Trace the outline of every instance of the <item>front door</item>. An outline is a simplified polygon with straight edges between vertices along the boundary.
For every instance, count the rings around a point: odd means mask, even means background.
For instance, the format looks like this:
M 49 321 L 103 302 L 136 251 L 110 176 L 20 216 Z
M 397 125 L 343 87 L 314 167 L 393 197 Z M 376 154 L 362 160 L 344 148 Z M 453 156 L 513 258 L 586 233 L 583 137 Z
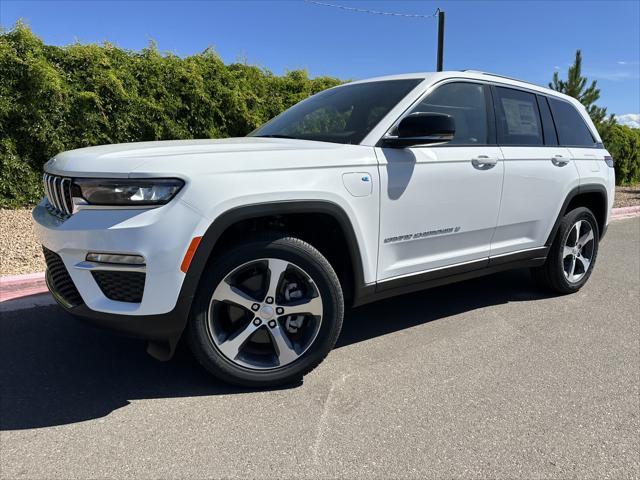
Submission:
M 503 163 L 500 149 L 494 144 L 487 98 L 487 87 L 481 84 L 466 82 L 451 82 L 440 85 L 416 106 L 411 112 L 434 112 L 450 114 L 454 117 L 456 132 L 453 140 L 447 144 L 400 149 L 390 148 L 377 148 L 381 182 L 380 235 L 379 239 L 378 282 L 458 264 L 468 263 L 471 268 L 479 268 L 487 261 L 498 215 L 503 177 Z

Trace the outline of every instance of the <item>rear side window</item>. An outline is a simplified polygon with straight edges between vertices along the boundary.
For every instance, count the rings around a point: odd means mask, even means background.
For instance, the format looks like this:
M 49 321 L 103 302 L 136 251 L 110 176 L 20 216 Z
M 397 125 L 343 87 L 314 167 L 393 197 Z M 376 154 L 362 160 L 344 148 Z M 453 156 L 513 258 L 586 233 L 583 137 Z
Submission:
M 588 127 L 583 119 L 574 106 L 565 101 L 549 98 L 549 102 L 558 134 L 559 143 L 564 146 L 583 146 L 592 147 L 596 143 Z
M 535 95 L 530 93 L 517 90 L 499 87 L 495 87 L 496 114 L 498 137 L 498 143 L 502 145 L 544 145 L 540 115 Z
M 539 95 L 537 97 L 542 121 L 544 140 L 545 145 L 558 146 L 558 140 L 556 131 L 553 120 L 547 100 L 545 96 Z
M 446 145 L 456 144 L 461 145 L 486 145 L 488 141 L 487 116 L 487 107 L 484 87 L 480 84 L 464 82 L 451 82 L 438 87 L 416 106 L 410 113 L 420 112 L 424 113 L 431 112 L 449 114 L 455 119 L 455 134 L 453 140 Z

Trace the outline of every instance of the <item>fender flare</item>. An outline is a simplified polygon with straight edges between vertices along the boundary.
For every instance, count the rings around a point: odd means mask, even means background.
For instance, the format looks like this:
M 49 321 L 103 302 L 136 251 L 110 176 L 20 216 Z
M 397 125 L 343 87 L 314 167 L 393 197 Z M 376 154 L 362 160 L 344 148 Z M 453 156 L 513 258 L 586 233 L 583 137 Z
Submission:
M 550 246 L 553 242 L 561 221 L 565 214 L 569 204 L 576 196 L 586 193 L 598 193 L 603 196 L 604 204 L 604 210 L 606 215 L 608 202 L 608 194 L 604 185 L 598 184 L 587 184 L 585 185 L 581 185 L 574 188 L 567 194 L 556 220 L 546 241 L 544 246 Z M 603 227 L 599 233 L 600 235 L 600 239 L 604 236 L 604 232 L 606 224 L 606 217 L 603 226 Z
M 240 221 L 272 215 L 282 215 L 298 213 L 321 213 L 329 215 L 337 221 L 346 237 L 348 248 L 352 263 L 351 267 L 353 275 L 355 296 L 364 285 L 364 277 L 361 253 L 352 223 L 344 209 L 331 201 L 294 201 L 271 202 L 245 205 L 228 210 L 218 216 L 208 228 L 202 238 L 183 281 L 178 302 L 185 317 L 185 322 L 202 275 L 213 251 L 222 234 L 231 226 Z

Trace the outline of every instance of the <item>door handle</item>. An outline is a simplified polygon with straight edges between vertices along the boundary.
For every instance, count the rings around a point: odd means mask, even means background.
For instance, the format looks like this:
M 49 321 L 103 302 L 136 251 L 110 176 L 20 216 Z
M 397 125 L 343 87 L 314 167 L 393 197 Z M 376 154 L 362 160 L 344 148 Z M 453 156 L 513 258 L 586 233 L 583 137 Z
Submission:
M 498 160 L 497 158 L 492 158 L 488 156 L 484 155 L 480 155 L 470 160 L 475 169 L 486 170 L 492 168 L 497 164 Z
M 569 163 L 569 159 L 563 159 L 565 158 L 561 155 L 554 155 L 551 160 L 554 165 L 558 167 L 562 167 L 568 164 Z

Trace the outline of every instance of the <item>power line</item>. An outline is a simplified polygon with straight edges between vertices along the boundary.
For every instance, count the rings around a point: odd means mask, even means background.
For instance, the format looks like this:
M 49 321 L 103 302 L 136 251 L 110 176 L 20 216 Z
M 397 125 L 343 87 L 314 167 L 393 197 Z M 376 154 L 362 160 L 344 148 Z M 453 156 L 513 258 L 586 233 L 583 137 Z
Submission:
M 415 18 L 426 19 L 435 18 L 438 14 L 440 10 L 439 7 L 432 15 L 412 14 L 407 14 L 395 12 L 389 12 L 365 9 L 361 8 L 349 7 L 341 5 L 326 3 L 318 1 L 312 0 L 305 0 L 306 3 L 313 4 L 319 6 L 330 7 L 352 12 L 372 14 L 377 15 L 390 16 L 410 18 Z

